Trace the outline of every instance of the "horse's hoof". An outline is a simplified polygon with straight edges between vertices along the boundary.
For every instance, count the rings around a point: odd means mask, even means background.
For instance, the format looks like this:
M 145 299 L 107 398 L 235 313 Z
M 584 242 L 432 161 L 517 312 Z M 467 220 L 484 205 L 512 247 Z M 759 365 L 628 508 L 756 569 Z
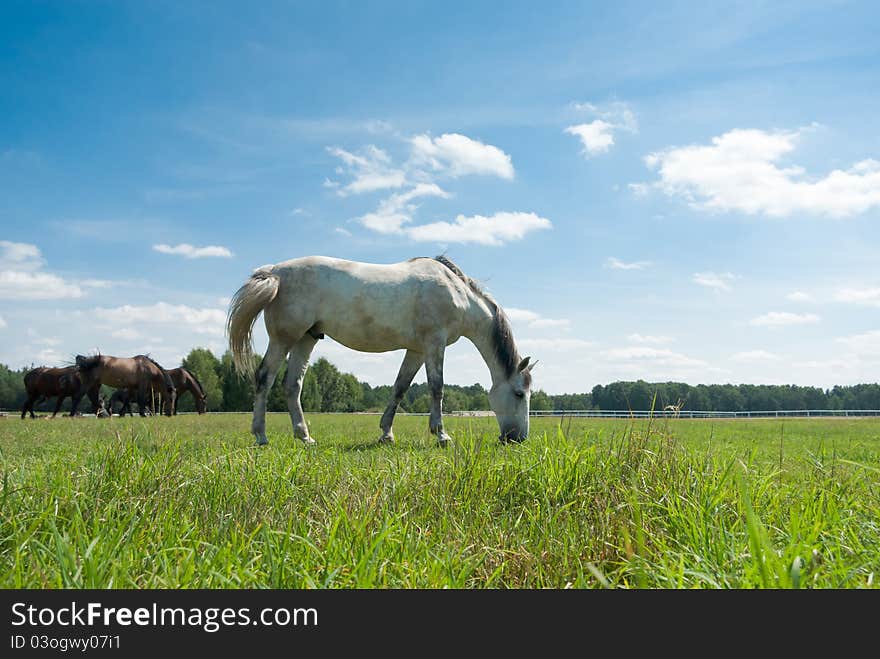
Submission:
M 394 444 L 394 437 L 392 433 L 387 433 L 380 436 L 379 441 L 378 439 L 379 444 Z
M 445 434 L 438 437 L 438 446 L 442 448 L 446 448 L 448 446 L 452 443 L 451 437 Z
M 307 437 L 302 440 L 305 446 L 313 446 L 317 444 L 316 440 L 315 440 L 311 437 Z
M 255 441 L 255 445 L 258 446 L 264 446 L 269 444 L 268 439 L 265 437 L 257 437 Z

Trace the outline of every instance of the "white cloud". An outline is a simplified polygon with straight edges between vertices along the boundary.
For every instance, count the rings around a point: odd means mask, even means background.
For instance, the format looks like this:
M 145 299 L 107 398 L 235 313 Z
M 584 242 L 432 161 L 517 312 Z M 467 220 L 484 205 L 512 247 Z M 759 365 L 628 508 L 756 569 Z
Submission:
M 844 302 L 870 306 L 880 307 L 880 288 L 869 288 L 867 289 L 842 289 L 835 295 L 835 299 L 839 301 Z
M 583 145 L 583 155 L 587 158 L 608 152 L 614 144 L 614 133 L 621 130 L 633 133 L 639 131 L 635 115 L 626 103 L 615 102 L 603 107 L 588 103 L 573 103 L 573 109 L 599 117 L 589 122 L 568 126 L 564 132 L 578 137 Z
M 333 230 L 334 232 L 344 236 L 348 237 L 352 236 L 352 233 L 346 229 L 341 227 L 335 227 Z
M 779 360 L 779 356 L 764 350 L 752 350 L 734 353 L 731 357 L 732 360 L 740 362 L 758 362 Z
M 586 157 L 592 156 L 607 152 L 614 143 L 613 132 L 613 126 L 605 121 L 597 119 L 589 123 L 574 125 L 567 127 L 564 132 L 579 137 L 584 147 L 583 152 Z
M 83 291 L 78 285 L 53 274 L 41 271 L 45 263 L 37 245 L 1 240 L 0 245 L 0 299 L 31 300 L 38 300 L 82 297 Z
M 367 145 L 362 156 L 337 147 L 328 148 L 329 153 L 342 160 L 347 167 L 347 171 L 343 168 L 336 169 L 339 174 L 347 173 L 354 177 L 350 183 L 341 187 L 338 182 L 325 180 L 324 187 L 338 188 L 336 193 L 342 196 L 402 187 L 407 183 L 405 171 L 392 167 L 389 155 L 381 149 L 373 145 Z
M 609 257 L 605 263 L 605 267 L 612 269 L 625 270 L 639 270 L 647 268 L 651 265 L 651 261 L 639 261 L 627 263 L 620 260 L 615 257 Z
M 627 336 L 628 340 L 635 343 L 652 344 L 663 344 L 672 342 L 674 339 L 668 336 L 650 335 L 643 335 L 636 333 Z
M 406 232 L 412 239 L 420 242 L 461 243 L 473 243 L 497 246 L 509 241 L 518 240 L 531 231 L 552 228 L 551 221 L 534 213 L 516 212 L 499 212 L 489 217 L 479 215 L 469 216 L 458 215 L 453 222 L 437 222 L 410 228 Z
M 99 307 L 92 310 L 93 317 L 119 329 L 117 331 L 139 328 L 144 325 L 168 325 L 177 328 L 181 331 L 216 336 L 224 335 L 226 315 L 225 311 L 212 308 L 196 308 L 185 305 L 175 305 L 164 302 L 160 302 L 152 305 L 141 306 L 127 305 L 111 308 Z
M 499 148 L 462 135 L 453 133 L 434 138 L 427 135 L 417 135 L 411 139 L 413 159 L 416 164 L 428 164 L 433 170 L 443 172 L 455 178 L 465 175 L 493 175 L 505 179 L 513 179 L 515 174 L 511 157 Z
M 668 195 L 682 197 L 695 207 L 715 211 L 737 211 L 752 215 L 759 214 L 775 217 L 785 217 L 800 213 L 842 217 L 864 212 L 880 205 L 880 160 L 862 160 L 846 170 L 835 170 L 823 177 L 808 177 L 801 166 L 780 166 L 779 161 L 794 151 L 805 130 L 768 132 L 755 129 L 735 129 L 712 139 L 711 144 L 674 147 L 650 154 L 644 159 L 647 166 L 658 171 L 659 180 L 653 185 Z
M 820 316 L 811 313 L 799 314 L 788 312 L 769 312 L 748 321 L 750 325 L 769 327 L 773 328 L 778 327 L 794 325 L 813 324 L 817 323 L 821 320 Z
M 111 331 L 110 335 L 115 338 L 126 340 L 135 340 L 143 338 L 143 334 L 136 330 L 131 328 L 122 328 L 117 330 Z
M 675 367 L 686 367 L 705 366 L 707 362 L 664 348 L 657 348 L 638 346 L 629 346 L 631 347 L 609 349 L 602 352 L 602 356 L 608 359 L 617 361 L 644 362 L 649 362 L 656 365 Z
M 1 315 L 0 318 L 0 329 L 5 328 L 9 325 L 7 323 L 5 320 Z
M 75 284 L 70 283 L 55 275 L 43 272 L 28 272 L 7 270 L 0 272 L 0 299 L 33 300 L 41 300 L 67 298 L 78 298 L 83 296 L 83 290 Z
M 3 240 L 0 240 L 0 269 L 4 270 L 9 269 L 19 271 L 31 271 L 39 269 L 45 264 L 39 249 L 36 245 L 25 243 L 20 243 Z
M 693 273 L 692 281 L 697 284 L 718 291 L 727 291 L 731 290 L 730 282 L 739 278 L 738 276 L 728 272 L 726 273 L 702 272 L 704 273 Z
M 787 300 L 798 302 L 807 302 L 812 300 L 812 296 L 806 292 L 800 291 L 793 291 L 786 296 Z
M 510 308 L 506 308 L 505 313 L 512 322 L 519 324 L 532 329 L 563 328 L 571 327 L 569 319 L 560 319 L 546 318 L 535 312 L 526 309 Z
M 361 216 L 357 219 L 366 227 L 383 234 L 400 233 L 404 225 L 412 221 L 412 216 L 418 206 L 410 202 L 421 197 L 435 197 L 448 198 L 449 194 L 434 183 L 419 183 L 405 193 L 396 193 L 381 201 L 376 211 Z
M 580 339 L 568 338 L 529 338 L 517 342 L 520 351 L 559 351 L 564 352 L 581 349 L 590 348 L 594 346 L 595 342 Z
M 221 246 L 212 246 L 196 247 L 187 243 L 182 243 L 175 246 L 171 246 L 166 244 L 157 244 L 152 246 L 154 250 L 161 253 L 175 255 L 180 255 L 189 259 L 193 259 L 211 257 L 231 257 L 232 253 L 228 248 Z
M 835 340 L 848 348 L 857 356 L 861 358 L 875 359 L 880 358 L 880 330 L 874 330 L 852 336 L 839 338 Z

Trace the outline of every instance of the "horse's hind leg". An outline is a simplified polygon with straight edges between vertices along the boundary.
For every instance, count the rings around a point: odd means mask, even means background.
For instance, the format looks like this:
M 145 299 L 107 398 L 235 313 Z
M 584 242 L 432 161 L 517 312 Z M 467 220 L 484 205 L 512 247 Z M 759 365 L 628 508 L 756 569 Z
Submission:
M 314 444 L 315 440 L 309 435 L 308 427 L 305 420 L 300 400 L 302 385 L 307 368 L 310 355 L 317 341 L 313 336 L 307 334 L 294 344 L 290 351 L 286 376 L 286 392 L 289 411 L 293 427 L 294 436 L 302 440 L 307 444 Z
M 268 443 L 265 431 L 265 418 L 268 393 L 274 382 L 281 364 L 288 351 L 287 346 L 276 340 L 270 338 L 269 346 L 256 372 L 255 379 L 256 392 L 255 390 L 254 408 L 252 424 L 252 431 L 258 445 L 264 445 Z
M 51 417 L 54 418 L 60 410 L 64 400 L 67 397 L 64 395 L 58 395 L 56 405 Z
M 392 399 L 388 404 L 380 420 L 380 427 L 383 433 L 378 440 L 382 443 L 388 443 L 393 442 L 394 438 L 392 427 L 393 421 L 399 405 L 415 376 L 424 362 L 424 356 L 420 353 L 411 350 L 407 350 L 395 381 Z

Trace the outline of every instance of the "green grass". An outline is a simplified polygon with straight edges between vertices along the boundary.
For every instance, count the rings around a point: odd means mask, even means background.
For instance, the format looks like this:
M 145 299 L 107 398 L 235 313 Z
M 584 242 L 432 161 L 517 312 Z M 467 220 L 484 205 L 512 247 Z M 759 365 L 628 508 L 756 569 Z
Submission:
M 446 418 L 456 444 L 445 450 L 435 447 L 424 417 L 398 416 L 394 446 L 377 446 L 378 417 L 370 415 L 308 415 L 318 446 L 308 449 L 292 438 L 287 415 L 268 415 L 269 447 L 253 448 L 248 414 L 210 415 L 172 418 L 0 420 L 0 586 L 7 588 L 438 588 L 762 588 L 877 588 L 880 573 L 880 419 L 661 420 L 589 419 L 533 419 L 531 437 L 523 445 L 501 446 L 494 418 Z

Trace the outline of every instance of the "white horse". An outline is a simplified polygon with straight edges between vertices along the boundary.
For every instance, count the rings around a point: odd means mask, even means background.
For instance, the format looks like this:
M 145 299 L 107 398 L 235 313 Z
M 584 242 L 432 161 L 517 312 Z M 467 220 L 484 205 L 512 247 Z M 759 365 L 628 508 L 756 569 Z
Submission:
M 301 387 L 312 349 L 325 334 L 351 349 L 368 352 L 406 351 L 394 385 L 393 396 L 380 420 L 380 442 L 393 442 L 392 423 L 399 404 L 421 366 L 425 365 L 432 401 L 428 427 L 443 446 L 450 440 L 442 425 L 443 360 L 445 348 L 465 335 L 475 346 L 488 366 L 493 384 L 488 397 L 499 424 L 501 441 L 523 441 L 528 436 L 531 375 L 530 357 L 520 359 L 506 315 L 498 304 L 449 259 L 420 257 L 396 264 L 371 264 L 312 255 L 258 268 L 232 298 L 227 319 L 227 333 L 236 369 L 243 374 L 254 374 L 251 339 L 254 322 L 262 310 L 269 339 L 268 347 L 255 375 L 256 388 L 252 428 L 257 444 L 268 444 L 265 432 L 266 398 L 284 358 L 289 355 L 286 391 L 294 435 L 308 444 L 315 443 L 308 431 L 300 401 Z

